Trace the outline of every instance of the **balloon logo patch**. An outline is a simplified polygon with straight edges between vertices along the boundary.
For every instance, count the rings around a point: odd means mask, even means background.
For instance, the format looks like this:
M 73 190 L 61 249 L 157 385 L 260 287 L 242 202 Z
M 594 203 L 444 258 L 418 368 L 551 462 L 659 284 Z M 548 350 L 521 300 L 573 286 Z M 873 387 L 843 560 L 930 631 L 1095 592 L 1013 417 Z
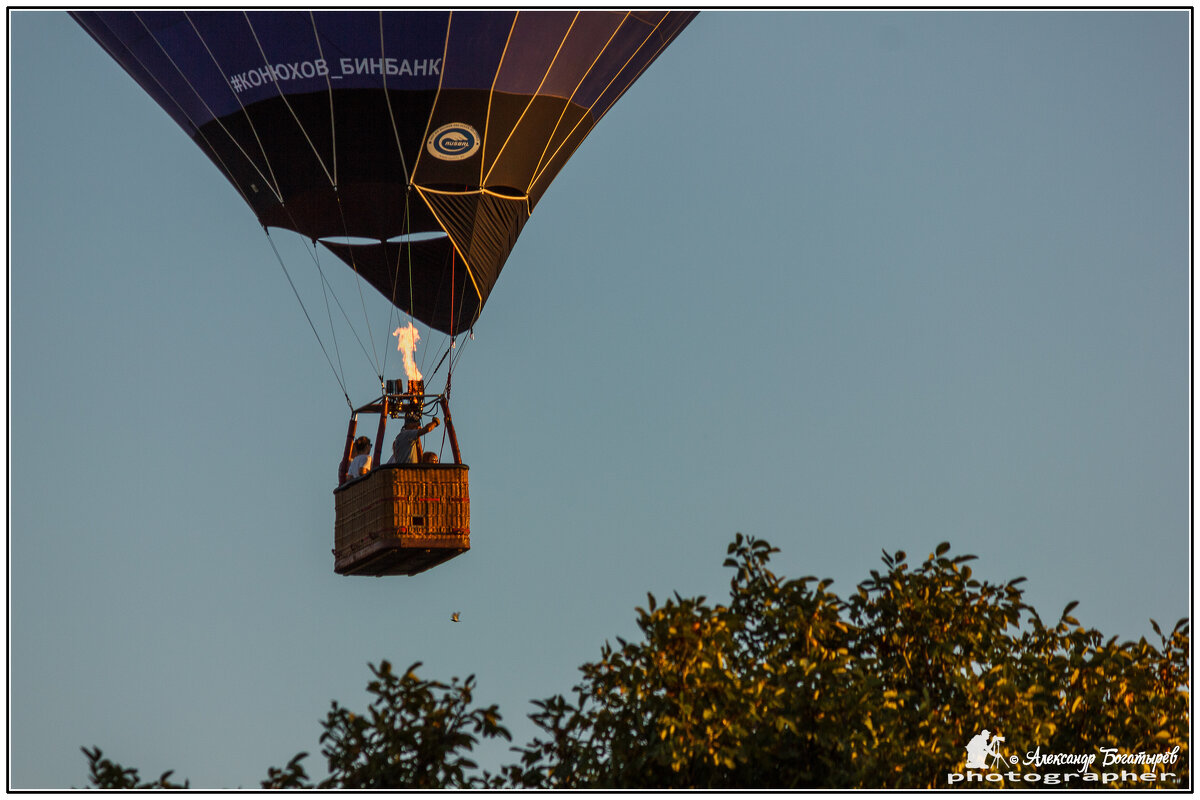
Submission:
M 479 149 L 480 138 L 476 130 L 470 125 L 463 123 L 450 123 L 440 127 L 432 133 L 427 142 L 427 148 L 430 154 L 441 160 L 454 161 L 463 160 L 470 157 Z

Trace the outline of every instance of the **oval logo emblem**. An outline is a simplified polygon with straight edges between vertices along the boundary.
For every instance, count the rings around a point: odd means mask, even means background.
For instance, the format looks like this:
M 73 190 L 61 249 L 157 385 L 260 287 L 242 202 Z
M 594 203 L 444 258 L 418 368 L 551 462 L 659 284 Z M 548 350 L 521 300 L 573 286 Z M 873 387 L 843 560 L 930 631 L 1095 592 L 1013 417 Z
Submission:
M 480 145 L 480 138 L 476 130 L 467 123 L 447 123 L 440 127 L 432 133 L 427 142 L 427 148 L 430 154 L 439 159 L 450 161 L 464 160 L 476 153 Z

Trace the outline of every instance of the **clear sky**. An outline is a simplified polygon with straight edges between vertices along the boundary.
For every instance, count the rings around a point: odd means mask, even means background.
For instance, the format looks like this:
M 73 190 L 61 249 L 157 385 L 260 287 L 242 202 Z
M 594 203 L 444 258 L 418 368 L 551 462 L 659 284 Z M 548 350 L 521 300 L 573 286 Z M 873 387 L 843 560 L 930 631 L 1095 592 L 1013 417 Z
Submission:
M 473 550 L 417 578 L 344 578 L 332 573 L 333 484 L 349 410 L 254 214 L 173 121 L 62 11 L 9 13 L 9 757 L 9 786 L 31 790 L 85 785 L 85 744 L 152 777 L 169 768 L 198 788 L 251 787 L 303 749 L 310 775 L 324 776 L 318 727 L 332 700 L 363 709 L 369 662 L 422 663 L 425 677 L 478 676 L 477 701 L 498 704 L 518 744 L 531 737 L 530 701 L 569 689 L 606 640 L 637 635 L 634 610 L 649 592 L 726 598 L 725 546 L 739 530 L 778 545 L 777 573 L 830 577 L 844 594 L 879 565 L 881 549 L 906 549 L 917 561 L 946 539 L 989 581 L 1028 576 L 1028 600 L 1049 617 L 1076 599 L 1078 619 L 1112 636 L 1151 636 L 1150 617 L 1168 626 L 1190 612 L 1190 14 L 1186 11 L 718 11 L 702 13 L 599 125 L 558 178 L 526 227 L 454 373 L 453 413 L 471 478 Z M 300 290 L 324 320 L 315 271 L 287 232 L 274 233 Z M 378 388 L 368 358 L 339 334 L 352 399 L 370 401 Z M 384 347 L 392 320 L 368 295 L 373 340 Z M 357 314 L 358 288 L 343 280 L 340 297 Z M 488 749 L 485 764 L 506 762 L 504 748 Z

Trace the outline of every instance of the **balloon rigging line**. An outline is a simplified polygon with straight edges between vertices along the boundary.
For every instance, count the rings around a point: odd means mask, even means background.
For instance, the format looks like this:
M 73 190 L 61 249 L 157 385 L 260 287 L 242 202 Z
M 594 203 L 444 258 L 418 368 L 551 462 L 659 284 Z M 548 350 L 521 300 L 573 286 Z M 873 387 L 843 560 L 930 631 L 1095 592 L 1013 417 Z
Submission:
M 571 23 L 561 38 L 553 56 L 544 71 L 537 88 L 533 91 L 521 112 L 515 124 L 510 126 L 508 135 L 498 151 L 492 158 L 491 167 L 485 175 L 484 170 L 487 164 L 485 157 L 487 148 L 486 125 L 483 144 L 484 152 L 480 160 L 480 186 L 486 186 L 491 173 L 499 162 L 501 156 L 515 135 L 522 121 L 533 105 L 549 77 L 578 19 L 581 12 L 576 11 Z M 489 91 L 487 120 L 490 121 L 490 109 L 496 83 L 503 68 L 504 59 L 508 53 L 508 47 L 521 12 L 519 11 L 514 15 L 513 20 L 501 59 L 494 76 L 491 91 Z M 565 104 L 560 116 L 560 122 L 568 106 Z M 620 26 L 614 29 L 614 35 Z M 582 76 L 586 78 L 587 72 Z
M 238 149 L 246 158 L 250 164 L 271 189 L 276 198 L 288 211 L 289 216 L 291 216 L 290 208 L 287 207 L 280 191 L 271 166 L 269 157 L 267 155 L 252 118 L 241 101 L 236 92 L 233 92 L 234 96 L 247 120 L 249 126 L 255 137 L 255 139 L 263 156 L 263 162 L 267 170 L 270 174 L 270 178 L 261 171 L 235 138 L 231 135 L 226 127 L 221 123 L 221 128 Z M 339 385 L 348 404 L 353 408 L 353 405 L 346 390 L 346 386 L 342 376 L 334 365 L 310 315 L 286 267 L 286 265 L 273 239 L 270 235 L 269 231 L 264 225 L 264 231 L 289 284 L 300 305 L 303 312 L 333 373 Z M 201 102 L 204 106 L 206 110 L 214 119 L 219 120 L 219 118 L 207 104 L 183 71 L 154 35 L 153 33 L 138 14 L 134 12 L 135 16 L 162 53 L 166 57 L 180 77 L 188 86 L 193 93 Z M 222 67 L 206 41 L 187 12 L 182 13 L 196 35 L 198 40 L 204 48 L 219 71 Z M 258 41 L 257 34 L 250 23 L 248 16 L 246 16 L 247 25 L 257 44 Z M 329 284 L 320 268 L 318 261 L 317 266 L 322 279 L 322 288 L 324 293 L 325 286 Z M 297 118 L 297 122 L 311 146 L 311 139 L 303 126 Z M 322 165 L 322 169 L 325 169 L 323 161 L 322 162 L 319 155 L 314 146 L 314 153 Z M 244 199 L 246 197 L 239 184 L 235 180 L 234 182 Z M 337 299 L 335 293 L 335 300 L 345 316 L 345 312 L 340 303 Z M 336 333 L 332 329 L 331 323 L 331 330 L 335 339 L 335 351 L 336 349 Z M 265 53 L 262 53 L 261 43 L 259 45 L 260 53 L 266 58 Z M 156 83 L 163 89 L 161 82 L 155 78 Z M 201 127 L 196 125 L 193 120 L 193 124 L 198 132 Z M 289 103 L 288 107 L 295 118 L 295 115 Z M 340 352 L 338 352 L 338 360 L 340 365 Z M 326 177 L 331 177 L 326 169 Z M 361 339 L 359 339 L 360 347 L 363 347 Z M 276 80 L 276 85 L 278 89 L 278 83 Z M 153 74 L 149 69 L 148 73 Z M 282 98 L 282 90 L 280 89 L 281 96 Z M 357 332 L 354 333 L 357 339 Z M 353 325 L 350 330 L 354 330 Z M 141 64 L 140 58 L 138 63 Z M 288 102 L 284 99 L 285 104 Z M 145 64 L 141 65 L 145 68 Z
M 412 315 L 415 310 L 415 296 L 413 276 L 413 244 L 411 238 L 411 214 L 412 188 L 410 183 L 405 189 L 405 215 L 403 228 L 406 234 L 410 235 L 407 250 L 407 268 L 409 299 L 409 314 Z
M 413 274 L 413 244 L 411 239 L 400 243 L 400 249 L 392 273 L 392 313 L 389 317 L 389 328 L 392 320 L 399 318 L 394 312 L 402 310 L 396 303 L 396 296 L 401 284 L 399 278 L 401 259 L 406 255 L 407 280 L 409 309 L 406 313 L 413 320 L 412 312 L 415 308 L 415 300 Z M 402 229 L 404 235 L 411 235 L 411 199 L 413 186 L 406 187 L 404 221 Z M 422 372 L 426 372 L 430 352 L 436 352 L 436 348 L 432 348 L 428 345 L 422 348 L 421 364 Z M 428 375 L 426 379 L 430 381 L 437 372 L 445 358 L 445 353 L 436 367 Z M 427 325 L 430 334 L 437 329 Z
M 420 141 L 424 142 L 428 140 L 432 124 L 441 96 L 443 83 L 448 61 L 450 30 L 453 20 L 454 13 L 452 9 L 447 16 L 445 35 L 443 45 L 442 67 L 439 72 L 438 85 L 422 137 Z M 424 155 L 424 147 L 418 147 L 416 161 L 413 168 L 414 177 Z
M 310 256 L 316 264 L 324 285 L 328 290 L 342 314 L 343 318 L 355 337 L 366 360 L 372 367 L 377 369 L 377 365 L 358 332 L 357 328 L 351 320 L 349 314 L 345 310 L 336 292 L 321 269 L 316 254 L 317 248 L 314 243 L 310 252 Z
M 310 249 L 306 244 L 306 249 L 314 263 L 321 279 L 323 292 L 328 289 L 329 294 L 333 296 L 334 300 L 349 328 L 355 337 L 368 363 L 372 365 L 378 374 L 378 358 L 373 359 L 362 340 L 357 329 L 342 305 L 337 293 L 329 282 L 323 271 L 317 254 L 318 250 L 316 241 L 314 239 Z M 286 213 L 294 228 L 299 228 L 290 206 L 286 204 L 281 204 L 281 206 Z M 302 300 L 297 293 L 297 299 L 298 299 L 307 316 L 307 311 Z M 335 339 L 335 348 L 336 346 L 336 332 L 331 322 L 331 332 Z M 350 265 L 354 270 L 357 276 L 358 273 L 356 264 L 352 263 Z M 342 222 L 343 224 L 343 231 L 347 229 L 346 221 L 343 216 Z M 369 335 L 371 330 L 369 318 L 366 321 Z M 339 381 L 342 387 L 345 394 L 345 384 L 341 381 Z M 335 196 L 337 196 L 336 187 L 334 187 Z M 364 317 L 366 318 L 365 306 L 364 304 Z M 361 299 L 361 285 L 359 290 Z M 374 342 L 372 338 L 372 347 L 374 347 Z M 338 197 L 339 203 L 340 210 L 340 197 Z M 295 288 L 293 284 L 293 292 Z
M 332 151 L 333 179 L 335 188 L 338 182 L 337 144 L 332 81 L 327 73 L 325 77 L 329 99 L 331 147 Z M 314 13 L 310 10 L 309 15 L 313 28 L 314 39 L 320 59 L 324 62 L 324 55 L 322 43 L 317 28 Z
M 328 280 L 320 264 L 318 253 L 317 240 L 312 240 L 312 245 L 306 245 L 306 250 L 313 261 L 321 280 L 323 292 L 328 291 L 328 294 L 332 296 L 348 327 L 354 336 L 360 347 L 367 362 L 378 370 L 378 358 L 373 360 L 355 326 L 345 309 L 332 285 Z M 298 227 L 290 206 L 285 204 L 281 208 L 286 212 L 294 227 Z M 307 310 L 302 300 L 297 292 L 297 297 L 302 309 L 308 317 Z M 333 325 L 331 319 L 331 334 L 333 335 L 336 349 L 336 330 Z M 281 256 L 276 252 L 277 256 L 280 260 L 281 264 L 284 268 L 285 274 L 287 274 L 286 267 Z M 345 394 L 345 384 L 343 380 L 338 380 Z M 352 263 L 351 265 L 357 274 L 357 267 Z M 369 318 L 367 322 L 369 333 L 370 331 Z M 343 218 L 343 227 L 345 230 L 345 221 Z M 293 291 L 296 292 L 295 287 L 293 283 Z M 263 231 L 267 231 L 266 225 Z M 317 341 L 321 341 L 319 335 Z M 341 363 L 339 352 L 339 364 Z M 271 246 L 275 247 L 273 241 Z M 270 237 L 268 230 L 268 239 Z M 360 298 L 361 296 L 361 287 L 360 289 Z M 314 327 L 314 333 L 316 332 Z
M 399 287 L 399 280 L 400 254 L 404 252 L 407 243 L 408 255 L 408 271 L 409 305 L 407 314 L 411 317 L 414 308 L 412 284 L 412 247 L 410 239 L 409 243 L 401 242 L 397 260 L 391 276 L 392 295 L 390 299 L 392 309 L 389 313 L 389 329 L 395 321 L 398 327 L 399 319 L 396 313 L 399 309 L 396 303 L 396 297 Z M 411 234 L 411 224 L 409 210 L 411 188 L 406 188 L 404 217 L 401 227 L 402 234 Z M 385 374 L 387 357 L 385 352 L 384 369 Z M 382 16 L 381 18 L 381 37 L 382 35 Z M 386 256 L 386 248 L 383 251 Z
M 628 11 L 620 23 L 615 26 L 608 39 L 581 76 L 568 99 L 568 102 L 564 104 L 550 136 L 546 139 L 546 143 L 534 169 L 534 183 L 544 170 L 542 165 L 551 163 L 558 154 L 558 150 L 547 160 L 547 155 L 569 107 L 573 104 L 575 97 L 586 80 L 624 24 L 628 21 L 630 15 Z M 579 123 L 564 138 L 563 143 L 569 140 L 582 121 L 582 117 Z
M 301 307 L 301 308 L 313 331 L 323 352 L 333 371 L 340 387 L 349 405 L 354 406 L 348 395 L 343 377 L 343 375 L 339 375 L 331 360 L 325 347 L 324 342 L 321 338 L 296 287 L 286 267 L 286 263 L 279 252 L 266 226 L 264 224 L 264 230 L 279 263 Z M 313 259 L 322 282 L 322 291 L 325 292 L 327 288 L 329 293 L 333 295 L 335 302 L 339 308 L 351 331 L 354 335 L 368 362 L 373 363 L 378 373 L 378 357 L 372 359 L 360 337 L 356 328 L 350 321 L 349 317 L 341 303 L 336 292 L 334 292 L 332 286 L 329 282 L 320 266 L 319 260 L 316 255 L 316 247 L 314 242 L 313 248 L 310 252 L 310 257 Z M 297 227 L 295 218 L 292 214 L 290 206 L 286 204 L 278 191 L 273 190 L 276 197 L 292 222 L 293 226 Z M 194 23 L 192 23 L 193 30 L 196 30 L 197 36 L 205 46 L 213 60 L 215 65 L 219 68 L 221 67 L 213 55 L 200 35 L 198 30 L 195 29 Z M 331 333 L 334 338 L 335 351 L 337 349 L 336 342 L 336 331 L 333 326 L 331 320 Z M 258 139 L 257 132 L 254 127 L 248 113 L 246 115 L 252 130 L 255 130 L 255 135 L 257 141 Z M 348 230 L 343 214 L 342 218 L 343 230 Z M 270 170 L 270 164 L 264 152 L 264 159 L 266 162 L 268 170 Z M 370 333 L 369 317 L 367 321 L 368 332 Z M 357 276 L 357 265 L 351 264 L 354 268 Z M 339 364 L 341 365 L 340 352 L 339 350 L 338 355 Z M 243 153 L 249 161 L 249 155 L 242 150 Z M 339 204 L 339 211 L 341 211 L 340 198 L 338 196 Z M 255 167 L 261 177 L 263 173 Z M 366 317 L 365 308 L 365 299 L 364 302 L 364 317 Z M 372 338 L 372 348 L 374 349 L 373 336 Z M 336 196 L 336 185 L 333 188 Z M 360 299 L 362 295 L 360 285 Z M 261 140 L 258 141 L 261 149 Z M 243 112 L 246 113 L 243 105 Z M 223 125 L 221 129 L 225 130 Z M 307 132 L 305 132 L 306 137 L 307 139 Z M 224 131 L 228 134 L 228 130 Z M 144 22 L 142 27 L 145 27 Z M 245 197 L 244 192 L 242 197 Z
M 374 358 L 368 357 L 375 369 L 381 385 L 384 379 L 377 348 L 364 297 L 362 287 L 363 280 L 355 258 L 351 249 L 351 259 L 350 264 L 356 276 L 356 284 L 367 332 L 371 342 L 371 352 Z M 345 217 L 345 213 L 337 187 L 332 187 L 334 192 L 340 219 L 345 236 L 349 239 L 349 227 Z
M 336 127 L 334 114 L 332 86 L 327 76 L 326 81 L 329 93 L 330 107 L 330 129 L 331 133 L 333 173 L 331 174 L 306 128 L 287 99 L 278 81 L 272 73 L 272 80 L 284 103 L 310 147 L 329 183 L 337 203 L 339 218 L 342 224 L 343 235 L 349 238 L 349 228 L 338 188 L 337 173 Z M 371 342 L 371 351 L 373 355 L 366 354 L 366 349 L 353 324 L 350 326 L 373 367 L 379 380 L 383 382 L 383 369 L 381 365 L 361 285 L 362 279 L 355 259 L 352 254 L 350 267 L 354 270 L 366 328 Z M 242 12 L 264 62 L 269 62 L 257 33 L 250 22 L 247 12 Z M 309 14 L 318 51 L 323 56 L 323 51 L 314 15 L 310 10 Z M 322 271 L 323 290 L 327 282 Z M 319 260 L 314 258 L 320 273 Z M 339 308 L 346 314 L 339 301 Z M 288 208 L 289 217 L 292 214 Z
M 378 370 L 378 358 L 373 359 L 362 339 L 357 328 L 353 323 L 341 302 L 339 296 L 326 276 L 320 263 L 318 243 L 314 240 L 311 244 L 306 246 L 307 249 L 321 280 L 323 294 L 325 295 L 327 308 L 327 312 L 330 316 L 330 325 L 331 333 L 334 339 L 334 345 L 335 351 L 338 355 L 339 366 L 341 365 L 340 350 L 337 345 L 336 338 L 336 329 L 333 324 L 331 317 L 331 312 L 328 308 L 328 296 L 332 297 L 348 327 L 358 343 L 361 350 L 368 363 L 373 363 Z M 360 297 L 364 305 L 364 315 L 369 332 L 374 330 L 370 324 L 369 315 L 365 308 L 365 298 L 362 298 L 361 281 L 358 282 Z M 396 317 L 396 313 L 399 309 L 395 304 L 393 299 L 389 316 L 389 328 Z M 383 376 L 386 372 L 386 362 L 387 354 L 391 351 L 385 348 L 384 370 L 377 375 L 382 382 Z M 345 394 L 344 371 L 344 366 L 342 366 L 343 378 L 338 380 Z M 301 298 L 297 295 L 299 301 L 302 309 L 307 314 L 307 309 Z M 357 265 L 352 260 L 351 266 L 355 269 L 356 275 L 358 274 Z M 438 366 L 431 375 L 436 373 L 438 368 L 440 368 L 441 361 Z M 410 290 L 411 288 L 411 262 L 410 264 Z M 432 349 L 427 347 L 422 350 L 428 352 Z M 374 349 L 374 340 L 372 335 L 372 346 Z M 318 333 L 318 342 L 322 341 Z M 286 266 L 284 266 L 285 275 L 287 273 Z M 295 287 L 293 283 L 293 291 L 296 292 Z M 446 353 L 451 352 L 448 347 Z M 394 284 L 394 286 L 398 284 L 397 280 Z M 442 360 L 446 359 L 444 354 Z M 277 252 L 277 257 L 280 257 Z
M 448 232 L 451 226 L 445 221 L 430 202 L 424 198 L 426 193 L 460 197 L 465 195 L 486 194 L 486 191 L 474 191 L 452 192 L 429 189 L 414 184 L 414 187 L 421 196 L 427 207 L 437 223 L 448 236 L 454 253 L 458 255 L 463 255 L 464 268 L 482 305 L 483 294 L 480 290 L 469 262 L 465 255 L 459 252 L 459 245 Z M 452 305 L 454 300 L 453 295 L 451 299 Z
M 165 97 L 169 98 L 177 111 L 183 117 L 192 125 L 198 136 L 200 136 L 208 146 L 220 167 L 229 177 L 233 175 L 232 171 L 218 154 L 216 148 L 212 146 L 210 139 L 182 105 L 168 92 L 158 77 L 137 54 L 131 51 L 130 56 L 134 58 L 145 73 L 152 78 Z M 150 38 L 163 52 L 172 65 L 209 113 L 213 112 L 183 74 L 182 71 L 157 40 L 151 34 Z M 242 153 L 263 180 L 278 198 L 279 194 L 271 187 L 269 179 L 260 171 L 240 145 L 221 124 L 221 128 L 234 144 Z M 244 200 L 249 204 L 249 199 L 240 185 L 234 182 L 235 187 Z M 137 12 L 132 12 L 134 16 L 143 27 L 148 29 Z
M 316 240 L 314 240 L 311 245 L 305 247 L 309 250 L 309 255 L 313 262 L 321 280 L 323 294 L 326 293 L 326 303 L 328 311 L 328 296 L 332 296 L 334 301 L 347 325 L 357 341 L 362 352 L 368 363 L 372 363 L 376 369 L 378 378 L 382 383 L 386 370 L 386 363 L 387 355 L 391 350 L 385 347 L 384 369 L 380 370 L 377 350 L 374 359 L 367 348 L 358 332 L 357 328 L 353 323 L 341 302 L 338 294 L 330 283 L 321 266 L 318 254 L 318 249 Z M 373 334 L 373 328 L 370 323 L 369 313 L 367 311 L 361 285 L 362 281 L 355 259 L 352 256 L 350 265 L 354 270 L 356 274 L 356 283 L 362 305 L 364 318 L 372 343 L 372 350 L 376 350 Z M 339 366 L 341 364 L 340 351 L 337 346 L 336 339 L 336 330 L 333 325 L 331 318 L 330 323 L 331 333 L 334 338 L 334 348 L 338 355 Z M 411 242 L 408 243 L 409 251 L 409 273 L 410 295 L 410 304 L 413 300 L 412 291 L 411 262 Z M 391 322 L 396 319 L 396 313 L 399 309 L 395 304 L 394 300 L 390 303 L 391 309 L 389 316 L 389 327 L 391 326 Z M 297 298 L 307 318 L 309 316 L 305 305 L 298 293 L 294 284 L 292 284 L 293 292 L 297 294 Z M 276 250 L 277 259 L 278 257 L 290 283 L 291 281 L 290 274 L 288 274 L 282 258 Z M 323 351 L 325 347 L 310 318 L 310 327 L 314 327 L 314 332 L 317 336 L 318 342 L 322 344 Z M 461 355 L 461 347 L 455 358 L 451 359 L 451 370 Z M 339 378 L 339 384 L 342 388 L 345 395 L 346 391 L 343 373 L 343 377 Z M 445 358 L 445 353 L 437 366 L 434 370 L 430 377 L 437 372 Z M 399 281 L 394 280 L 393 283 L 394 290 L 398 287 Z M 447 355 L 454 348 L 452 343 L 446 351 Z M 284 206 L 290 216 L 291 216 L 290 207 Z M 346 222 L 343 217 L 343 228 L 347 229 Z M 427 353 L 432 349 L 427 347 L 422 349 Z M 275 247 L 273 241 L 271 246 Z M 407 205 L 406 207 L 406 217 L 407 215 Z M 453 343 L 453 337 L 450 338 Z
M 360 300 L 363 305 L 364 318 L 368 329 L 368 335 L 371 336 L 372 344 L 372 349 L 376 354 L 373 360 L 366 348 L 353 324 L 351 324 L 349 318 L 340 302 L 337 296 L 336 292 L 332 292 L 332 287 L 329 283 L 320 266 L 319 260 L 316 254 L 316 247 L 315 243 L 310 254 L 314 261 L 321 279 L 322 289 L 324 295 L 328 286 L 329 292 L 333 294 L 335 302 L 338 306 L 369 362 L 375 366 L 377 372 L 382 382 L 382 376 L 379 372 L 379 360 L 365 306 L 365 300 L 362 296 L 361 283 L 361 279 L 359 282 L 359 290 Z M 319 334 L 297 289 L 288 272 L 284 261 L 268 231 L 267 235 L 273 249 L 288 280 L 305 316 L 309 323 L 327 360 L 337 379 L 340 387 L 349 404 L 353 405 L 349 398 L 344 380 L 343 375 L 339 375 L 337 369 L 335 369 L 326 349 L 324 343 Z M 340 195 L 337 191 L 337 186 L 334 178 L 330 173 L 317 149 L 313 143 L 308 131 L 295 113 L 287 99 L 283 96 L 283 92 L 277 81 L 273 79 L 281 98 L 292 115 L 305 139 L 309 144 L 322 169 L 330 183 L 338 202 L 339 215 L 342 221 L 343 229 L 348 234 L 348 226 L 345 219 L 344 210 L 341 205 Z M 264 162 L 268 170 L 273 174 L 271 168 L 270 161 L 265 152 L 252 119 L 239 98 L 237 98 L 239 103 L 258 142 L 260 148 L 263 152 Z M 252 25 L 246 12 L 243 12 L 249 30 L 259 48 L 259 51 L 264 60 L 268 60 L 263 50 L 257 34 Z M 217 67 L 220 68 L 220 64 L 189 17 L 187 17 L 201 42 Z M 276 197 L 287 213 L 295 226 L 295 220 L 290 208 L 285 202 L 280 192 L 275 190 Z M 330 319 L 331 334 L 334 339 L 334 346 L 338 356 L 339 365 L 341 364 L 340 353 L 336 344 L 336 331 L 332 323 L 331 314 Z M 331 109 L 331 128 L 332 126 L 332 92 L 330 97 Z M 358 274 L 357 265 L 351 264 L 354 268 L 356 275 Z M 334 158 L 334 162 L 336 166 L 336 149 L 335 147 Z M 328 296 L 326 293 L 326 305 L 328 311 Z M 314 18 L 314 34 L 316 34 L 315 23 Z M 246 158 L 249 160 L 248 153 Z
M 429 374 L 430 379 L 437 374 L 445 360 L 452 350 L 452 346 L 448 346 L 439 360 L 437 364 Z
M 337 183 L 326 164 L 324 159 L 287 98 L 274 72 L 270 72 L 271 80 L 279 94 L 279 98 L 292 116 L 313 153 L 313 154 L 330 184 L 336 189 Z M 246 19 L 247 26 L 257 46 L 264 63 L 272 63 L 266 54 L 256 31 L 251 23 L 247 11 L 242 11 L 243 15 Z
M 317 242 L 313 241 L 311 245 L 306 244 L 306 250 L 310 249 L 309 254 L 321 279 L 321 284 L 328 314 L 329 310 L 328 298 L 332 296 L 349 329 L 354 336 L 367 362 L 371 363 L 371 358 L 358 332 L 341 303 L 336 292 L 326 276 L 320 263 Z M 335 353 L 337 350 L 337 339 L 336 330 L 330 312 L 329 314 L 330 331 L 334 341 Z M 339 353 L 339 364 L 345 377 Z
M 332 284 L 328 280 L 319 262 L 319 258 L 316 254 L 318 251 L 315 241 L 311 246 L 310 255 L 322 280 L 322 285 L 323 292 L 327 292 L 327 295 L 332 297 L 347 325 L 357 340 L 365 358 L 370 362 L 371 356 L 344 308 L 341 303 L 337 293 L 333 288 Z M 452 347 L 448 346 L 442 356 L 437 365 L 430 373 L 429 377 L 432 378 L 440 368 L 446 357 L 451 351 Z M 391 314 L 389 318 L 389 328 L 396 317 L 395 312 L 400 310 L 393 305 Z M 337 347 L 336 342 L 336 332 L 333 328 L 333 324 L 331 319 L 330 323 L 335 342 L 335 352 Z M 424 347 L 423 350 L 426 354 L 431 351 L 436 352 L 436 348 Z M 427 363 L 428 356 L 423 356 Z M 304 307 L 301 300 L 302 309 Z M 328 306 L 328 300 L 326 302 Z
M 332 296 L 334 301 L 351 331 L 354 335 L 366 359 L 371 362 L 372 358 L 361 338 L 358 333 L 357 327 L 352 323 L 339 298 L 338 293 L 334 290 L 332 285 L 325 274 L 319 260 L 317 244 L 314 240 L 311 246 L 309 254 L 312 259 L 320 277 L 322 282 L 322 290 L 326 295 L 326 303 L 328 307 L 328 296 Z M 390 303 L 391 309 L 389 316 L 389 329 L 397 319 L 397 313 L 400 309 L 395 305 L 394 300 Z M 390 349 L 385 348 L 384 368 L 379 377 L 382 382 L 383 378 L 382 375 L 386 374 L 387 355 L 390 353 Z M 337 352 L 336 336 L 336 332 L 331 318 L 330 323 L 331 331 L 334 337 L 334 342 L 335 352 Z M 434 369 L 430 376 L 434 375 L 441 366 L 440 360 L 438 366 Z M 436 352 L 433 348 L 426 347 L 421 349 L 426 353 L 432 350 Z M 410 290 L 411 288 L 411 262 L 410 264 Z M 369 329 L 373 330 L 369 323 L 369 317 L 367 323 Z M 398 281 L 394 281 L 394 286 L 398 285 Z M 442 357 L 443 362 L 445 359 L 445 353 Z M 448 354 L 451 350 L 448 348 L 446 352 Z M 341 364 L 339 351 L 339 366 Z M 422 358 L 427 361 L 427 355 Z M 364 315 L 367 316 L 365 311 L 364 307 Z M 360 287 L 360 297 L 361 295 L 361 285 Z M 302 300 L 301 304 L 303 308 Z
M 491 119 L 491 108 L 496 89 L 496 83 L 503 68 L 504 60 L 507 55 L 517 23 L 521 13 L 519 10 L 514 13 L 500 58 L 492 78 L 492 82 L 489 88 L 487 107 L 484 119 L 484 128 L 481 146 L 480 159 L 479 185 L 483 188 L 486 184 L 484 172 L 487 163 L 486 158 L 488 150 L 488 129 Z M 500 151 L 503 152 L 503 145 Z
M 322 340 L 287 269 L 283 259 L 268 229 L 264 228 L 264 232 L 292 290 L 296 297 L 306 318 L 331 369 L 342 390 L 348 406 L 353 410 L 353 404 L 347 392 L 346 387 L 333 364 Z
M 384 95 L 402 167 L 404 173 L 406 186 L 411 185 L 411 180 L 404 155 L 401 139 L 396 122 L 395 115 L 387 85 L 387 75 L 385 70 L 383 76 Z M 380 46 L 381 60 L 385 55 L 385 43 L 383 17 L 384 12 L 380 9 L 379 16 Z M 407 214 L 407 191 L 406 193 L 406 216 Z
M 451 337 L 451 344 L 449 350 L 453 352 L 450 362 L 450 366 L 449 368 L 451 371 L 461 358 L 465 350 L 465 340 L 462 346 L 457 346 L 457 343 L 454 341 L 455 337 Z
M 248 163 L 263 180 L 276 198 L 278 202 L 283 203 L 282 191 L 271 167 L 270 161 L 254 123 L 253 119 L 233 87 L 226 82 L 246 119 L 252 133 L 262 155 L 264 165 L 269 175 L 264 175 L 262 171 L 241 145 L 237 138 L 233 136 L 210 107 L 167 51 L 138 16 L 138 19 L 174 67 L 182 80 L 184 80 L 192 91 L 205 107 L 205 109 L 220 126 L 222 130 L 238 150 L 245 156 Z M 187 12 L 182 12 L 196 34 L 197 38 L 212 60 L 215 67 L 224 75 L 225 72 L 221 65 Z
M 642 43 L 626 61 L 621 70 L 618 70 L 603 91 L 598 94 L 596 100 L 588 110 L 593 117 L 593 127 L 600 120 L 637 80 L 648 67 L 652 63 L 657 59 L 657 55 L 669 44 L 671 40 L 661 44 L 653 58 L 645 60 L 637 75 L 625 84 L 625 89 L 615 96 L 604 109 L 593 115 L 597 104 L 603 98 L 605 93 L 610 89 L 624 70 L 658 30 L 662 24 L 661 19 L 645 38 Z M 587 115 L 585 115 L 565 138 L 545 165 L 536 170 L 531 185 L 537 182 L 542 174 L 546 171 L 571 139 L 574 133 L 583 122 Z M 663 21 L 667 18 L 664 14 Z M 663 37 L 659 37 L 660 42 Z
M 330 328 L 335 354 L 337 357 L 339 373 L 341 374 L 344 386 L 345 371 L 337 341 L 336 329 L 333 322 L 329 301 L 330 290 L 326 290 L 327 282 L 317 256 L 317 251 L 315 243 L 313 246 L 314 260 L 319 275 L 321 279 L 321 287 Z

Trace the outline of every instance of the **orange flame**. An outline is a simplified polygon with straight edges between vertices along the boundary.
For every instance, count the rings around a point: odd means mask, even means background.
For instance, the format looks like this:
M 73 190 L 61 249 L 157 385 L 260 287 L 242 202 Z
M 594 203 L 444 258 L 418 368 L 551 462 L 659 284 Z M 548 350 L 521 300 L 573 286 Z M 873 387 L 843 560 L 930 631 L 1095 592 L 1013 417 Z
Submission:
M 391 334 L 398 339 L 397 350 L 403 353 L 404 368 L 408 381 L 422 381 L 422 375 L 417 366 L 414 358 L 417 342 L 420 338 L 418 331 L 410 321 L 407 326 L 398 328 Z

